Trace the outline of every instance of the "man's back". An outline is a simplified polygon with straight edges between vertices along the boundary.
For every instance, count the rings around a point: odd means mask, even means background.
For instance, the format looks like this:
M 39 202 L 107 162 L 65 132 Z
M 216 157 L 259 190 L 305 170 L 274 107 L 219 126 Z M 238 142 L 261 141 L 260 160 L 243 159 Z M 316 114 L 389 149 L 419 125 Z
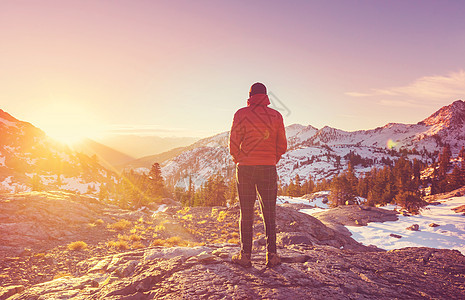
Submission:
M 275 165 L 281 156 L 286 151 L 287 145 L 282 115 L 277 111 L 266 106 L 270 103 L 266 94 L 258 94 L 250 97 L 248 101 L 248 106 L 240 109 L 235 113 L 230 138 L 230 151 L 236 163 L 240 165 Z

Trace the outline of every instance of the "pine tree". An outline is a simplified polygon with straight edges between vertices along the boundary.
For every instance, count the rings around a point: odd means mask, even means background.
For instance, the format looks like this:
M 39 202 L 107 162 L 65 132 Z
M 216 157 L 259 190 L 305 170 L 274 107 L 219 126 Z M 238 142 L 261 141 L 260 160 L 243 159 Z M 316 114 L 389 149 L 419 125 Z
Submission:
M 461 171 L 457 165 L 456 164 L 451 174 L 448 174 L 447 179 L 447 186 L 446 191 L 448 192 L 456 189 L 461 187 L 464 183 L 462 181 L 462 175 Z
M 348 184 L 347 188 L 349 193 L 354 195 L 355 197 L 357 187 L 358 185 L 358 178 L 356 177 L 354 169 L 351 163 L 349 161 L 348 168 L 345 173 L 346 179 L 347 177 Z
M 395 200 L 396 203 L 411 213 L 418 213 L 419 209 L 426 204 L 424 202 L 421 198 L 417 193 L 410 191 L 402 191 L 396 195 Z
M 331 207 L 336 207 L 342 205 L 355 203 L 355 198 L 356 196 L 355 191 L 356 185 L 355 187 L 351 181 L 349 171 L 340 175 L 336 177 L 331 181 L 330 188 L 330 192 L 329 199 Z
M 216 174 L 209 177 L 206 182 L 202 185 L 201 189 L 195 194 L 194 201 L 194 206 L 226 206 L 228 191 L 228 187 L 225 182 L 224 177 L 218 174 Z
M 228 185 L 226 185 L 224 177 L 220 175 L 218 175 L 217 177 L 216 175 L 215 186 L 215 191 L 216 197 L 215 202 L 215 206 L 226 206 L 227 202 L 227 198 L 226 197 L 228 194 Z
M 288 186 L 286 190 L 286 195 L 289 196 L 294 196 L 296 188 L 295 189 L 295 185 L 294 181 L 291 181 Z
M 106 184 L 101 184 L 99 192 L 99 196 L 98 197 L 100 201 L 104 201 L 108 200 L 109 196 L 109 193 L 108 188 Z
M 160 165 L 158 163 L 154 163 L 152 166 L 150 171 L 148 175 L 148 192 L 149 196 L 157 198 L 160 198 L 164 196 L 165 190 L 164 184 L 164 180 L 162 176 Z
M 290 196 L 297 197 L 302 196 L 301 185 L 300 181 L 300 177 L 297 173 L 296 175 L 293 182 L 290 183 L 288 190 L 288 195 Z
M 315 184 L 312 179 L 310 175 L 309 178 L 306 180 L 304 182 L 301 187 L 301 194 L 304 195 L 309 194 L 313 192 L 315 188 Z
M 412 164 L 413 171 L 413 175 L 415 182 L 415 183 L 418 187 L 420 185 L 421 169 L 422 168 L 421 163 L 418 159 L 415 158 L 413 161 L 413 166 Z
M 464 185 L 465 185 L 465 159 L 462 159 L 461 164 L 461 169 L 460 167 L 461 175 L 461 184 Z
M 441 153 L 441 154 L 438 159 L 439 165 L 438 171 L 439 179 L 441 180 L 445 178 L 450 164 L 450 160 L 452 155 L 451 152 L 449 145 L 446 145 Z
M 392 167 L 386 166 L 380 170 L 374 168 L 366 175 L 366 179 L 369 183 L 367 190 L 367 204 L 371 206 L 378 204 L 386 204 L 391 202 L 395 194 L 394 191 L 394 177 L 390 168 Z
M 462 162 L 465 161 L 465 147 L 463 146 L 462 146 L 460 151 L 458 155 L 459 159 L 460 157 Z
M 413 189 L 412 179 L 413 171 L 410 162 L 405 159 L 406 158 L 401 157 L 401 158 L 397 160 L 394 166 L 393 170 L 395 181 L 395 185 L 396 193 L 398 193 L 406 191 L 412 191 Z
M 192 177 L 193 176 L 189 175 L 188 188 L 188 192 L 186 204 L 188 204 L 185 206 L 192 206 L 193 204 L 193 199 L 195 191 L 195 188 L 192 181 Z
M 237 203 L 238 202 L 237 185 L 234 176 L 229 182 L 228 188 L 227 195 L 228 204 L 231 206 Z
M 359 178 L 357 188 L 357 193 L 360 197 L 367 198 L 368 196 L 368 192 L 370 188 L 371 182 L 371 178 L 369 177 L 369 173 L 365 173 L 365 174 L 363 177 Z

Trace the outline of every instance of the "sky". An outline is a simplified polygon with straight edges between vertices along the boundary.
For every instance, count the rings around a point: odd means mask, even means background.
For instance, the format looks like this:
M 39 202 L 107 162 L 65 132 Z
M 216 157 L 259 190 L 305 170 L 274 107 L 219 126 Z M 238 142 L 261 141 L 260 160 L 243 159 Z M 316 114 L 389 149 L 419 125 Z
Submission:
M 324 1 L 159 1 L 125 0 L 101 1 L 1 0 L 0 5 L 0 108 L 21 120 L 28 121 L 55 137 L 84 135 L 94 137 L 111 133 L 168 136 L 188 136 L 205 137 L 229 130 L 234 112 L 246 104 L 250 85 L 260 81 L 267 86 L 273 107 L 282 112 L 286 126 L 297 123 L 321 128 L 327 126 L 349 131 L 377 128 L 391 122 L 417 123 L 442 107 L 465 97 L 465 1 L 394 0 L 388 1 Z

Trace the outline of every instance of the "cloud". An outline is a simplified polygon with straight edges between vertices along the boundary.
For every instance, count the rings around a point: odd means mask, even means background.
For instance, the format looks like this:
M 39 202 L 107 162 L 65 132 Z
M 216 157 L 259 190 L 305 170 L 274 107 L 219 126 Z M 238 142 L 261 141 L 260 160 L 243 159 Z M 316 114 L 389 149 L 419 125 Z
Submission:
M 393 100 L 392 100 L 383 99 L 379 101 L 379 104 L 387 106 L 400 107 L 416 107 L 420 106 L 419 103 L 416 103 L 411 101 Z M 428 105 L 423 105 L 426 106 Z
M 352 97 L 366 97 L 374 95 L 371 93 L 366 93 L 354 92 L 347 92 L 344 94 Z
M 416 106 L 419 104 L 418 100 L 428 101 L 457 100 L 465 97 L 465 71 L 461 70 L 460 71 L 451 73 L 446 76 L 427 76 L 419 78 L 410 84 L 405 86 L 387 88 L 383 89 L 372 89 L 368 92 L 347 92 L 346 95 L 353 97 L 378 97 L 382 96 L 383 98 L 390 97 L 399 98 L 403 100 L 396 99 L 392 100 L 382 100 L 380 104 L 396 106 Z

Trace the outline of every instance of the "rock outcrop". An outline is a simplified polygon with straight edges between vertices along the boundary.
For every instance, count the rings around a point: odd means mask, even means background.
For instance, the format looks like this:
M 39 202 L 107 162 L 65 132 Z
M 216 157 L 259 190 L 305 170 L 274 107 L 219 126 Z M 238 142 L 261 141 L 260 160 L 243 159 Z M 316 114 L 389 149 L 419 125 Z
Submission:
M 365 226 L 370 222 L 377 222 L 394 221 L 398 220 L 398 212 L 375 207 L 373 207 L 362 205 L 346 205 L 314 214 L 312 216 L 323 222 L 324 224 L 338 232 L 351 237 L 350 231 L 344 227 L 345 225 L 352 226 Z
M 6 254 L 20 255 L 25 249 L 34 248 L 47 248 L 84 238 L 82 237 L 98 240 L 106 236 L 105 232 L 94 223 L 98 220 L 104 223 L 109 223 L 116 219 L 136 220 L 145 214 L 138 211 L 124 210 L 112 205 L 104 204 L 93 198 L 77 195 L 72 193 L 58 192 L 38 192 L 0 195 L 0 258 Z
M 451 198 L 452 197 L 460 197 L 465 195 L 465 186 L 449 192 L 448 192 L 431 195 L 425 196 L 423 199 L 429 203 L 442 200 Z
M 230 262 L 231 255 L 237 251 L 239 247 L 218 244 L 191 248 L 177 247 L 171 248 L 155 247 L 108 256 L 91 258 L 78 263 L 80 272 L 26 288 L 19 286 L 3 288 L 0 292 L 0 298 L 7 296 L 12 300 L 29 299 L 228 299 L 409 299 L 457 299 L 465 297 L 465 257 L 457 251 L 425 248 L 409 248 L 385 252 L 367 252 L 363 253 L 347 250 L 341 250 L 328 246 L 293 246 L 279 251 L 283 259 L 283 264 L 272 269 L 264 268 L 265 262 L 263 253 L 254 253 L 252 259 L 254 265 L 250 268 L 243 268 Z
M 284 263 L 272 269 L 265 268 L 264 232 L 261 220 L 257 216 L 254 225 L 253 267 L 243 268 L 231 263 L 231 256 L 238 251 L 238 207 L 208 207 L 185 208 L 165 205 L 151 210 L 128 211 L 77 195 L 57 193 L 29 193 L 31 194 L 2 196 L 0 200 L 0 236 L 2 243 L 0 267 L 0 300 L 35 299 L 264 299 L 454 299 L 465 298 L 465 257 L 458 251 L 423 248 L 407 248 L 389 251 L 363 246 L 335 226 L 326 226 L 325 222 L 287 207 L 277 207 L 278 251 Z M 350 217 L 365 222 L 381 213 L 374 209 L 368 210 L 351 208 Z M 71 247 L 69 242 L 82 241 L 81 247 Z M 394 218 L 396 214 L 388 212 L 380 218 Z

